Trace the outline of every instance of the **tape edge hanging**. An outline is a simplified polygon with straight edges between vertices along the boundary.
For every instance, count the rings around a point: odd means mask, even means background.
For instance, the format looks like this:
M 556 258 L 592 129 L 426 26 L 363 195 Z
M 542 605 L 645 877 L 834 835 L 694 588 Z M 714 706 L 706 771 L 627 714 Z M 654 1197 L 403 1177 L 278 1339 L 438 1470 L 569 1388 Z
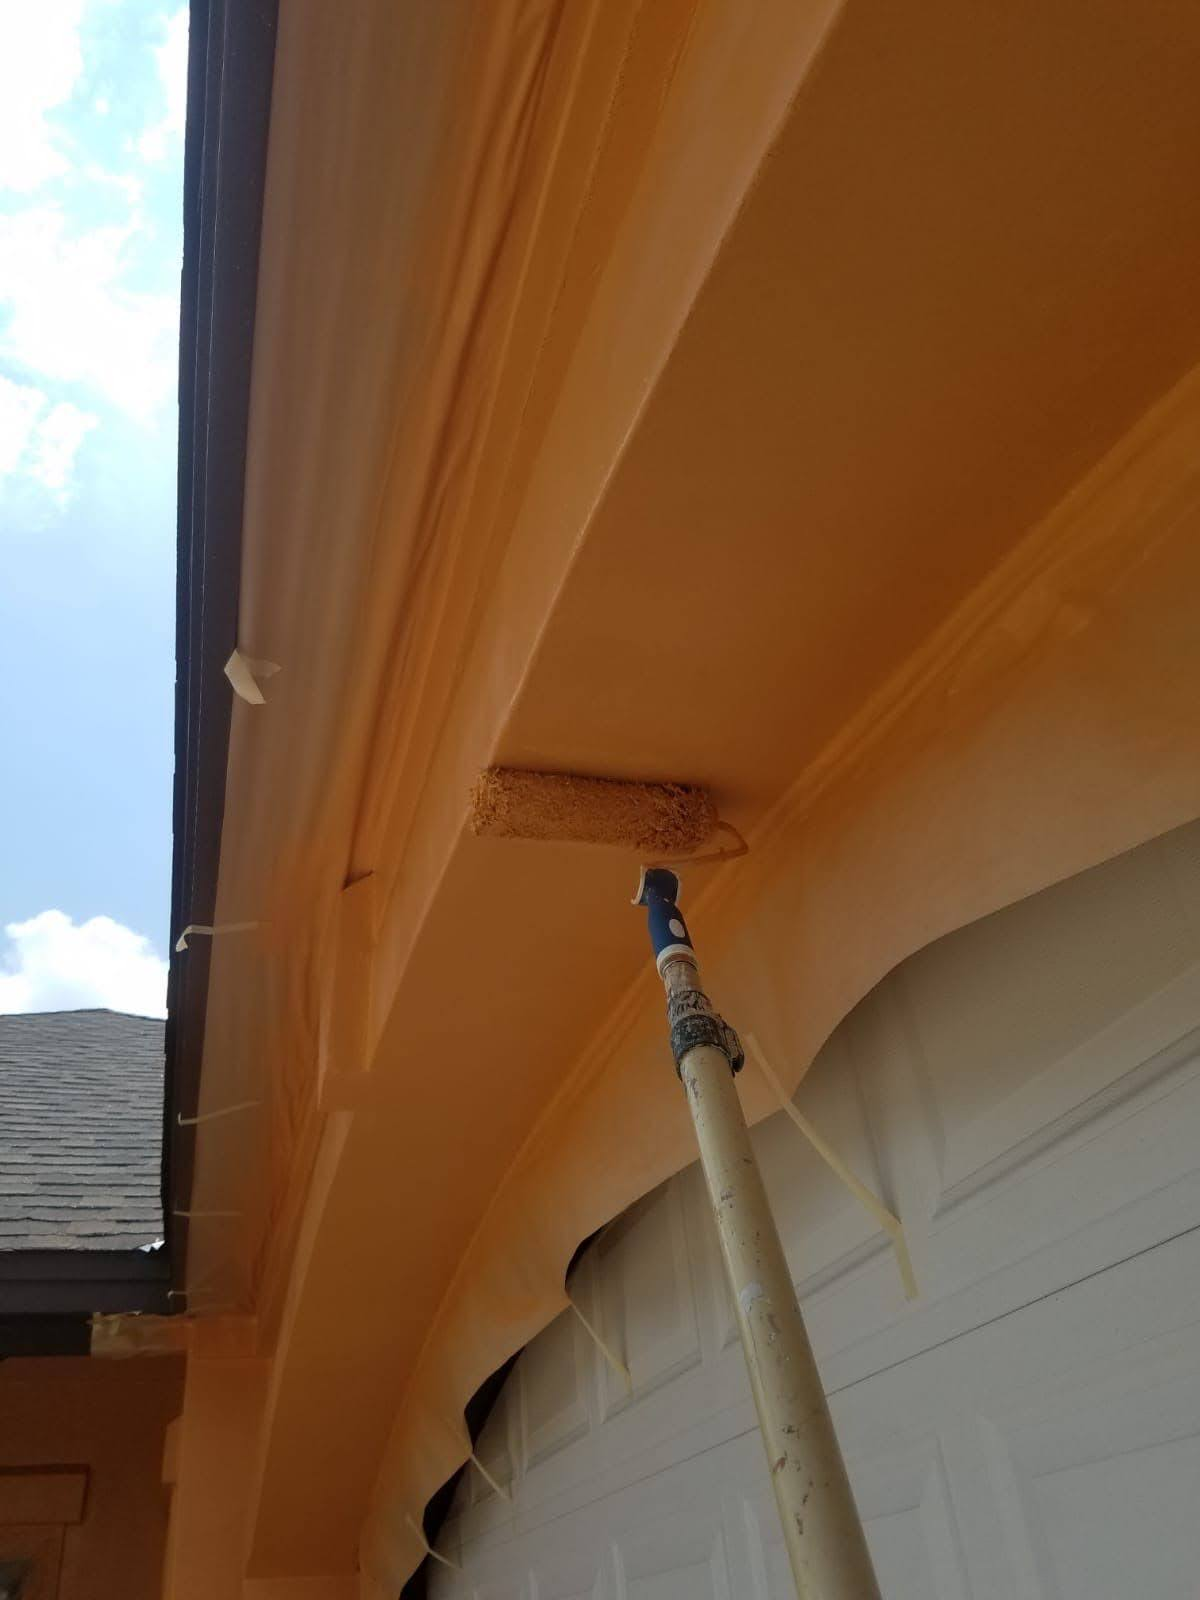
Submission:
M 755 1063 L 783 1111 L 829 1169 L 875 1220 L 890 1240 L 906 1297 L 909 1301 L 919 1299 L 919 1289 L 902 1219 L 887 1206 L 862 1180 L 794 1104 L 784 1089 L 782 1081 L 771 1066 L 755 1034 L 748 1031 L 744 1036 L 748 1055 Z
M 223 933 L 249 931 L 263 925 L 258 921 L 245 921 L 231 923 L 210 925 L 198 924 L 186 924 L 175 943 L 174 948 L 175 953 L 183 953 L 189 949 L 188 939 L 193 935 L 212 936 Z
M 244 702 L 253 705 L 261 705 L 266 703 L 259 681 L 273 676 L 281 670 L 280 664 L 267 660 L 250 657 L 235 646 L 223 667 L 223 672 L 234 691 Z

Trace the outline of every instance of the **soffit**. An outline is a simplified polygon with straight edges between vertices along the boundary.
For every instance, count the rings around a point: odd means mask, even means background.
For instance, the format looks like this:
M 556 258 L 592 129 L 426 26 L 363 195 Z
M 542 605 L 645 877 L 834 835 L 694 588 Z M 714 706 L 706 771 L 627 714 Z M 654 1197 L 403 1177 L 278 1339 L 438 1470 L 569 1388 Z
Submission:
M 651 985 L 624 999 L 645 965 L 626 863 L 598 852 L 490 846 L 461 836 L 470 773 L 491 758 L 708 781 L 751 833 L 878 687 L 1200 349 L 1200 324 L 1183 288 L 1200 255 L 1200 220 L 1181 157 L 1200 131 L 1179 44 L 1190 24 L 1182 8 L 1131 21 L 1120 7 L 1006 11 L 971 25 L 932 0 L 897 23 L 851 5 L 821 53 L 823 13 L 785 61 L 763 18 L 797 32 L 794 7 L 765 8 L 752 28 L 733 7 L 679 7 L 677 40 L 650 40 L 660 98 L 633 183 L 610 185 L 611 112 L 584 118 L 596 157 L 574 121 L 602 43 L 616 106 L 627 87 L 620 43 L 584 30 L 564 56 L 556 7 L 511 8 L 533 31 L 507 36 L 506 80 L 541 111 L 504 146 L 540 196 L 578 159 L 594 204 L 562 219 L 548 199 L 523 220 L 505 335 L 465 345 L 458 379 L 436 365 L 456 326 L 438 299 L 442 272 L 467 274 L 483 320 L 511 259 L 498 245 L 494 272 L 430 234 L 434 187 L 458 223 L 455 159 L 489 139 L 449 138 L 436 112 L 490 83 L 488 45 L 454 9 L 434 49 L 410 15 L 397 43 L 365 7 L 344 39 L 281 35 L 256 370 L 242 646 L 283 663 L 264 708 L 236 708 L 222 871 L 222 915 L 267 923 L 260 939 L 215 946 L 206 1092 L 238 1099 L 252 1070 L 271 1113 L 200 1146 L 208 1202 L 245 1208 L 231 1281 L 254 1279 L 263 1226 L 291 1181 L 305 1204 L 273 1378 L 254 1557 L 261 1574 L 349 1569 L 366 1496 L 397 1404 L 402 1405 L 369 1549 L 379 1582 L 404 1575 L 404 1522 L 457 1449 L 461 1403 L 481 1376 L 557 1304 L 556 1255 L 593 1206 L 611 1215 L 686 1151 L 659 1044 L 642 1080 L 616 1065 L 617 1103 L 588 1102 L 589 1146 L 572 1169 L 567 1135 L 539 1149 L 537 1122 L 614 1012 L 659 1025 Z M 794 1077 L 843 1008 L 914 943 L 1173 821 L 1192 793 L 1182 770 L 1138 806 L 1126 788 L 1063 822 L 1063 771 L 1051 763 L 1029 803 L 1054 819 L 1039 850 L 1013 834 L 1003 810 L 947 837 L 929 870 L 890 859 L 889 808 L 918 839 L 939 790 L 930 772 L 849 836 L 828 825 L 791 850 L 787 889 L 871 852 L 878 939 L 856 943 L 855 926 L 873 915 L 870 872 L 850 873 L 830 938 L 806 1031 L 787 1024 L 781 994 L 713 961 L 733 993 L 789 1039 Z M 312 1087 L 338 891 L 351 868 L 379 877 L 371 1063 L 362 1110 L 323 1117 Z M 710 931 L 716 959 L 778 893 L 752 865 Z M 407 193 L 389 162 L 401 125 L 428 157 Z M 1167 646 L 1128 694 L 1131 719 L 1154 697 Z M 973 730 L 939 766 L 941 791 L 962 780 Z M 503 1227 L 495 1192 L 522 1162 L 522 1188 Z M 482 1298 L 452 1275 L 469 1243 Z M 921 730 L 931 745 L 964 714 L 962 703 Z M 504 374 L 520 368 L 519 406 L 499 406 Z M 209 1241 L 209 1270 L 229 1268 L 229 1237 Z M 459 496 L 462 516 L 448 525 L 427 514 Z M 772 90 L 746 100 L 746 61 Z M 399 113 L 388 66 L 414 91 Z M 295 172 L 313 159 L 318 204 Z M 974 803 L 989 755 L 974 745 Z

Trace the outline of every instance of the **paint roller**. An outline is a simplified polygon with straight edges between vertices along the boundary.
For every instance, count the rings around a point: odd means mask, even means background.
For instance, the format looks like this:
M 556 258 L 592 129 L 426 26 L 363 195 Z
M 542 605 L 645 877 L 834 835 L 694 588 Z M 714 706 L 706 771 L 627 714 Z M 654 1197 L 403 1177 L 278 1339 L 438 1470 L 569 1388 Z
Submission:
M 644 863 L 634 903 L 647 909 L 651 947 L 666 993 L 671 1049 L 689 1104 L 737 1318 L 797 1595 L 821 1594 L 827 1600 L 880 1600 L 880 1594 L 788 1265 L 761 1178 L 734 1081 L 744 1058 L 737 1034 L 714 1009 L 700 983 L 698 960 L 678 903 L 679 880 L 671 866 L 740 856 L 748 847 L 701 788 L 675 783 L 636 782 L 493 767 L 481 775 L 471 795 L 470 826 L 481 837 L 608 845 L 636 852 Z M 704 851 L 722 830 L 734 841 L 727 847 Z
M 471 794 L 470 825 L 476 836 L 605 845 L 628 849 L 650 863 L 728 859 L 746 852 L 745 842 L 732 826 L 720 818 L 711 797 L 703 788 L 677 783 L 644 782 L 494 767 L 482 773 Z M 704 854 L 698 852 L 723 831 L 732 843 Z

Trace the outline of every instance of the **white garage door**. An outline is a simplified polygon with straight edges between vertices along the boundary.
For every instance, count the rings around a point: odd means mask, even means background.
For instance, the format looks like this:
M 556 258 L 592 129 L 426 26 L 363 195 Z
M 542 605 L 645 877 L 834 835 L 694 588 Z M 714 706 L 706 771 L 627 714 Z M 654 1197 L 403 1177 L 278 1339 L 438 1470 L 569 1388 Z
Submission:
M 906 1304 L 885 1241 L 780 1116 L 755 1133 L 887 1600 L 1196 1600 L 1200 1593 L 1200 825 L 1179 832 L 940 942 L 891 975 L 836 1032 L 796 1101 L 905 1218 L 922 1297 Z M 762 1600 L 793 1595 L 700 1176 L 692 1168 L 655 1192 L 602 1234 L 572 1280 L 572 1294 L 633 1372 L 631 1396 L 570 1312 L 523 1353 L 477 1448 L 489 1472 L 512 1491 L 508 1504 L 471 1468 L 438 1545 L 463 1570 L 433 1569 L 432 1595 L 477 1600 Z

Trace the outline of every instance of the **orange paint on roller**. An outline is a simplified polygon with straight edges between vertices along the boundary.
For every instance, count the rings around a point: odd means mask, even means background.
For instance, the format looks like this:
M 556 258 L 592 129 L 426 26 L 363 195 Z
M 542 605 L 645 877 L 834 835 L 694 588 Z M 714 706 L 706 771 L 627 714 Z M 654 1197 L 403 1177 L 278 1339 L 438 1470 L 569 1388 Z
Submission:
M 471 794 L 471 828 L 479 836 L 599 844 L 625 848 L 647 858 L 686 857 L 706 843 L 721 824 L 710 796 L 702 789 L 679 784 L 628 781 L 492 767 L 482 773 Z

